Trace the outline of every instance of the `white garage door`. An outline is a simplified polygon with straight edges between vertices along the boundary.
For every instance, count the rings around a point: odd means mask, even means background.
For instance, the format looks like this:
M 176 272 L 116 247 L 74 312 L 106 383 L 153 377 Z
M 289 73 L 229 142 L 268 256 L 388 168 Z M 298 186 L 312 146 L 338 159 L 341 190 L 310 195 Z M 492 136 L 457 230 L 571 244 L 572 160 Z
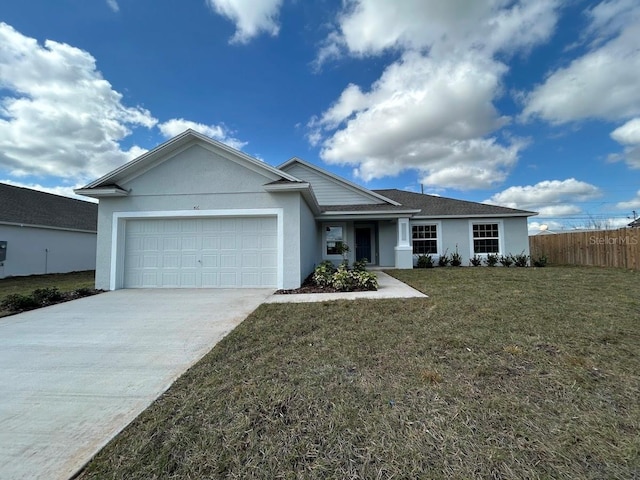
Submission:
M 124 288 L 198 288 L 277 287 L 277 225 L 275 217 L 218 217 L 212 218 L 163 219 L 128 220 L 126 226 L 125 243 Z

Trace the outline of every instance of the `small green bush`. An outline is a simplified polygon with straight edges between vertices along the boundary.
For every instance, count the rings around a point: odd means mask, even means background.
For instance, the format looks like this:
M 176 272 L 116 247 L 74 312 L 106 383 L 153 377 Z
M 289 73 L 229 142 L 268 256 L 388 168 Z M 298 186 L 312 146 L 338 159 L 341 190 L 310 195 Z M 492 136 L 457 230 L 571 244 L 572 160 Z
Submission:
M 422 254 L 418 256 L 417 261 L 417 268 L 432 268 L 434 267 L 434 263 L 432 255 L 428 254 Z
M 441 267 L 445 267 L 449 264 L 450 260 L 450 259 L 446 252 L 438 258 L 438 265 Z
M 99 290 L 87 287 L 83 287 L 76 289 L 74 292 L 75 296 L 79 298 L 95 295 L 95 294 L 99 293 Z
M 456 250 L 451 256 L 451 265 L 455 267 L 456 266 L 460 266 L 462 263 L 462 257 L 459 253 L 457 249 L 457 244 L 456 246 Z
M 368 258 L 362 258 L 364 259 L 354 261 L 352 267 L 353 270 L 359 272 L 366 271 L 366 266 L 368 262 Z
M 514 261 L 514 265 L 517 267 L 527 267 L 529 263 L 529 256 L 524 253 L 524 251 L 519 254 L 513 256 Z
M 60 302 L 63 298 L 62 294 L 57 287 L 48 287 L 44 288 L 36 289 L 32 292 L 32 297 L 36 303 L 40 306 L 46 306 L 54 304 Z
M 534 267 L 545 267 L 547 264 L 548 260 L 546 256 L 545 255 L 541 255 L 534 259 L 532 259 Z
M 321 287 L 326 287 L 330 286 L 333 282 L 333 276 L 336 271 L 336 268 L 332 262 L 327 260 L 319 264 L 315 269 L 313 275 L 313 280 L 315 284 Z
M 488 254 L 486 258 L 485 259 L 485 263 L 488 267 L 492 267 L 496 266 L 499 260 L 499 256 L 496 254 Z
M 372 272 L 362 271 L 357 272 L 353 272 L 356 282 L 358 288 L 366 290 L 378 290 L 378 283 L 376 274 Z
M 503 266 L 508 268 L 509 267 L 514 263 L 513 257 L 510 255 L 502 255 L 500 258 L 500 264 Z
M 482 265 L 482 259 L 480 256 L 476 255 L 474 255 L 470 260 L 470 264 L 475 267 Z
M 0 303 L 0 308 L 12 312 L 19 312 L 36 309 L 42 306 L 36 301 L 32 295 L 10 294 Z

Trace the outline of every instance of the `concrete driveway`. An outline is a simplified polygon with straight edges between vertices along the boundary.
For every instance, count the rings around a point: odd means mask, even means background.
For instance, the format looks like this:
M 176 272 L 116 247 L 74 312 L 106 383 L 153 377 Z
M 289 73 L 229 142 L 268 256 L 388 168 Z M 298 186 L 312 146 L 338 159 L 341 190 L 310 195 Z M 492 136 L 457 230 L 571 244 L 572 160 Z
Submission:
M 141 412 L 273 292 L 269 290 L 238 289 L 234 290 L 119 290 L 0 319 L 0 479 L 68 479 L 113 437 Z

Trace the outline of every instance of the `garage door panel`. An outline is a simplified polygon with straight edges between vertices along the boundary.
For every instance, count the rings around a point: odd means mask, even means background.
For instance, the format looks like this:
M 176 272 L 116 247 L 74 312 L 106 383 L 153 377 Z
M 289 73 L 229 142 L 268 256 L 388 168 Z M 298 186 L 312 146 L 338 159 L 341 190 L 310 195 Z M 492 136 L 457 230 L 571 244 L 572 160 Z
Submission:
M 258 217 L 242 218 L 221 217 L 215 218 L 131 220 L 127 222 L 125 235 L 124 287 L 166 287 L 171 288 L 208 287 L 212 288 L 265 287 L 277 287 L 277 225 L 275 217 Z

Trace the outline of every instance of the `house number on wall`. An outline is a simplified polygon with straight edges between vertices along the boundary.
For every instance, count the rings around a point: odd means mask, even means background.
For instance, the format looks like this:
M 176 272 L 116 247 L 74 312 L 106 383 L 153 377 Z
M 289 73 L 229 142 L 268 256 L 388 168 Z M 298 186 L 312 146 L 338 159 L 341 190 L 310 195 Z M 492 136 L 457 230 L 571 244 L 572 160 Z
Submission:
M 199 205 L 195 205 L 193 208 L 194 210 L 198 210 L 200 209 Z

